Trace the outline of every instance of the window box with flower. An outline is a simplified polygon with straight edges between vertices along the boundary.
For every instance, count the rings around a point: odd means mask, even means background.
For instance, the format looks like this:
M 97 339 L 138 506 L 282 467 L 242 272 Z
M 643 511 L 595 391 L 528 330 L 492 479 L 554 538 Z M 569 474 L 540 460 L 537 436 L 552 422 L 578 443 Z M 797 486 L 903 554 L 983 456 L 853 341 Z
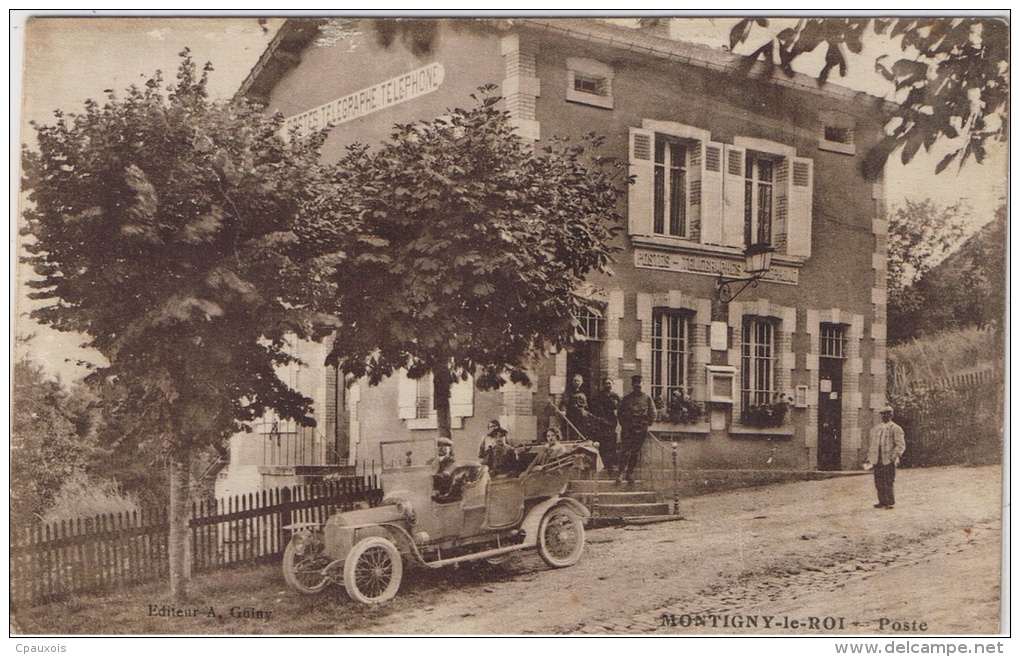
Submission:
M 785 422 L 790 410 L 795 405 L 792 397 L 783 393 L 776 393 L 770 402 L 749 405 L 742 410 L 741 417 L 741 423 L 746 426 L 762 428 L 772 428 L 781 427 Z
M 695 425 L 701 422 L 706 415 L 702 404 L 694 401 L 686 387 L 682 386 L 671 391 L 665 403 L 661 396 L 656 397 L 654 401 L 660 417 L 660 422 L 672 424 L 687 425 Z

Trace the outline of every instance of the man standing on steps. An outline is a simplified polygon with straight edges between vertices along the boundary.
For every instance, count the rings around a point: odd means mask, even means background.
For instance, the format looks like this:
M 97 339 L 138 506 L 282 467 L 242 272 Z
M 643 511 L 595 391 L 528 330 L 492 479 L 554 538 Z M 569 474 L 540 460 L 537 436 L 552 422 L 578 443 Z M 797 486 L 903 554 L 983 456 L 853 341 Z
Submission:
M 894 485 L 896 467 L 906 447 L 903 429 L 892 421 L 893 410 L 889 405 L 880 410 L 882 423 L 871 429 L 868 460 L 864 468 L 873 467 L 874 479 L 879 501 L 874 508 L 893 509 L 895 504 Z
M 599 443 L 599 452 L 606 470 L 611 474 L 616 470 L 618 462 L 617 435 L 616 430 L 621 399 L 619 395 L 613 391 L 613 380 L 607 377 L 603 381 L 603 387 L 593 394 L 590 404 L 591 419 L 595 420 L 589 423 L 592 429 L 592 438 Z
M 628 483 L 633 482 L 633 473 L 638 461 L 643 443 L 647 435 L 649 426 L 655 418 L 656 411 L 653 400 L 642 391 L 643 377 L 635 374 L 632 378 L 633 390 L 621 400 L 619 411 L 619 420 L 621 427 L 621 439 L 619 459 L 619 470 L 615 481 L 619 484 L 625 476 Z

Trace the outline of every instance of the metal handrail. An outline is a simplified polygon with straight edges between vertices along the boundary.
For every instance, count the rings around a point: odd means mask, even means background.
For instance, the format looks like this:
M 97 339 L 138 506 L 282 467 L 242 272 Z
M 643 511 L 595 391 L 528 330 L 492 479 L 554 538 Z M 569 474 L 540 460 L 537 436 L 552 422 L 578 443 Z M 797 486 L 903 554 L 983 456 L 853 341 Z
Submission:
M 592 471 L 591 479 L 593 488 L 592 499 L 590 511 L 592 519 L 599 517 L 598 464 L 599 457 L 596 457 L 596 461 Z M 588 440 L 587 436 L 569 420 L 565 413 L 551 402 L 548 404 L 583 440 Z M 599 446 L 597 442 L 595 443 L 596 449 Z
M 649 429 L 646 433 L 660 449 L 660 466 L 663 461 L 663 453 L 668 453 L 671 455 L 673 482 L 673 496 L 672 515 L 679 515 L 680 498 L 679 493 L 678 470 L 678 445 L 676 441 L 670 441 L 669 447 L 653 432 Z

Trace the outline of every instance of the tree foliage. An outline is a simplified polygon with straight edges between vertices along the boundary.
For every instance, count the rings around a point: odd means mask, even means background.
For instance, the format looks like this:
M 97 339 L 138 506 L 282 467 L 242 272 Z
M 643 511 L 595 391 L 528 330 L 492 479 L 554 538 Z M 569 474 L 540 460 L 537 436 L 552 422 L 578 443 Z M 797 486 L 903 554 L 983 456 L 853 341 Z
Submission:
M 1009 23 L 998 19 L 978 18 L 913 17 L 909 18 L 803 18 L 795 26 L 781 30 L 749 56 L 748 65 L 760 59 L 788 75 L 794 74 L 794 62 L 803 55 L 824 47 L 824 62 L 818 74 L 819 83 L 824 83 L 835 68 L 844 77 L 849 67 L 847 53 L 860 54 L 869 35 L 890 39 L 901 47 L 904 56 L 892 61 L 886 56 L 879 57 L 874 67 L 895 89 L 894 123 L 886 138 L 866 160 L 866 173 L 877 174 L 891 153 L 902 146 L 901 159 L 907 164 L 922 147 L 929 152 L 938 141 L 949 141 L 957 144 L 936 166 L 937 173 L 956 160 L 961 167 L 971 156 L 979 163 L 985 158 L 987 140 L 1005 141 L 1008 134 L 1009 104 Z M 771 29 L 767 18 L 740 19 L 730 32 L 731 49 L 749 40 L 753 31 Z
M 889 308 L 889 340 L 894 343 L 949 330 L 970 327 L 993 329 L 1001 347 L 1004 334 L 1006 287 L 1005 267 L 1006 263 L 1006 218 L 1005 205 L 1001 205 L 996 213 L 995 219 L 957 248 L 935 266 L 925 265 L 920 273 L 910 279 L 903 279 L 898 290 L 890 287 Z
M 397 126 L 391 140 L 375 153 L 362 145 L 353 146 L 334 170 L 334 184 L 321 214 L 331 223 L 356 224 L 357 239 L 349 248 L 348 259 L 317 308 L 340 318 L 340 326 L 329 359 L 347 373 L 376 383 L 403 367 L 413 380 L 432 373 L 441 434 L 449 436 L 449 385 L 472 374 L 481 389 L 497 388 L 508 380 L 528 384 L 528 360 L 550 346 L 563 346 L 573 338 L 575 317 L 594 303 L 580 293 L 589 272 L 605 272 L 611 260 L 610 241 L 618 228 L 618 188 L 614 168 L 591 152 L 599 144 L 558 142 L 537 153 L 516 136 L 496 97 L 483 95 L 472 109 L 455 109 L 435 120 Z
M 914 284 L 959 244 L 963 233 L 962 204 L 941 206 L 929 199 L 921 201 L 905 199 L 903 206 L 894 208 L 889 218 L 887 263 L 889 339 L 894 343 L 913 337 L 917 334 L 916 318 L 922 313 L 929 302 Z
M 136 420 L 134 432 L 190 435 L 199 443 L 216 442 L 271 406 L 296 419 L 305 418 L 309 403 L 277 378 L 273 367 L 292 361 L 285 349 L 286 335 L 311 336 L 316 316 L 301 309 L 296 282 L 308 275 L 306 240 L 300 240 L 302 207 L 313 194 L 317 169 L 317 144 L 285 143 L 277 138 L 281 119 L 263 117 L 257 109 L 209 102 L 205 94 L 208 67 L 200 76 L 187 55 L 166 97 L 158 73 L 142 88 L 133 87 L 122 101 L 112 96 L 104 105 L 89 100 L 82 115 L 57 114 L 55 126 L 37 126 L 38 152 L 24 149 L 25 184 L 30 205 L 24 212 L 27 258 L 36 274 L 31 297 L 51 302 L 31 316 L 59 330 L 79 332 L 110 364 L 97 368 L 87 380 L 115 392 L 118 406 Z
M 10 474 L 11 529 L 16 530 L 30 525 L 49 510 L 64 483 L 75 474 L 84 471 L 95 453 L 95 445 L 90 433 L 86 407 L 56 381 L 48 379 L 40 366 L 23 359 L 16 362 L 13 368 L 11 397 Z
M 138 441 L 159 438 L 183 488 L 171 486 L 171 515 L 176 495 L 187 489 L 186 475 L 192 447 L 217 443 L 272 407 L 283 416 L 308 423 L 310 401 L 278 379 L 275 368 L 293 361 L 286 349 L 288 336 L 313 337 L 322 318 L 305 308 L 302 283 L 329 271 L 334 258 L 317 259 L 315 248 L 336 251 L 326 235 L 305 235 L 301 214 L 319 186 L 319 140 L 286 142 L 278 137 L 283 118 L 264 116 L 256 107 L 208 101 L 206 88 L 209 64 L 200 72 L 185 49 L 175 83 L 166 86 L 158 73 L 142 87 L 132 87 L 122 100 L 111 94 L 104 104 L 89 100 L 81 114 L 57 113 L 55 125 L 35 126 L 39 150 L 23 149 L 27 262 L 35 268 L 32 297 L 49 302 L 31 315 L 58 330 L 78 332 L 109 364 L 97 366 L 85 380 L 99 392 L 107 414 L 118 418 L 125 435 Z

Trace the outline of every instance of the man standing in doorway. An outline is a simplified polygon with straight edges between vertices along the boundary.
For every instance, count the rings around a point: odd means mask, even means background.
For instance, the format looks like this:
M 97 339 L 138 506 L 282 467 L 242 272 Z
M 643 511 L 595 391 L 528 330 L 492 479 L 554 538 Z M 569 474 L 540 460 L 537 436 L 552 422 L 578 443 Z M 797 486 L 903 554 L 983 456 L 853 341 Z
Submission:
M 643 443 L 647 435 L 649 426 L 655 418 L 656 411 L 653 400 L 642 391 L 643 377 L 635 374 L 632 378 L 632 392 L 625 396 L 621 402 L 619 412 L 619 419 L 621 427 L 621 448 L 619 458 L 619 469 L 616 479 L 617 484 L 625 477 L 628 483 L 633 482 L 633 472 L 637 464 Z
M 590 407 L 591 416 L 598 419 L 591 423 L 594 428 L 593 437 L 599 444 L 599 450 L 604 466 L 610 473 L 614 472 L 617 466 L 617 433 L 618 413 L 621 402 L 620 396 L 613 391 L 613 381 L 609 378 L 605 378 L 601 389 L 595 392 L 592 396 Z
M 889 405 L 880 410 L 882 423 L 871 429 L 868 462 L 865 467 L 871 466 L 874 471 L 874 481 L 878 496 L 878 501 L 874 508 L 893 509 L 895 504 L 894 485 L 896 467 L 906 447 L 903 429 L 892 421 L 893 410 Z
M 567 421 L 564 433 L 570 441 L 586 439 L 587 430 L 588 402 L 587 397 L 582 390 L 584 383 L 583 375 L 575 374 L 572 378 L 570 391 L 564 395 L 559 408 L 560 413 Z

